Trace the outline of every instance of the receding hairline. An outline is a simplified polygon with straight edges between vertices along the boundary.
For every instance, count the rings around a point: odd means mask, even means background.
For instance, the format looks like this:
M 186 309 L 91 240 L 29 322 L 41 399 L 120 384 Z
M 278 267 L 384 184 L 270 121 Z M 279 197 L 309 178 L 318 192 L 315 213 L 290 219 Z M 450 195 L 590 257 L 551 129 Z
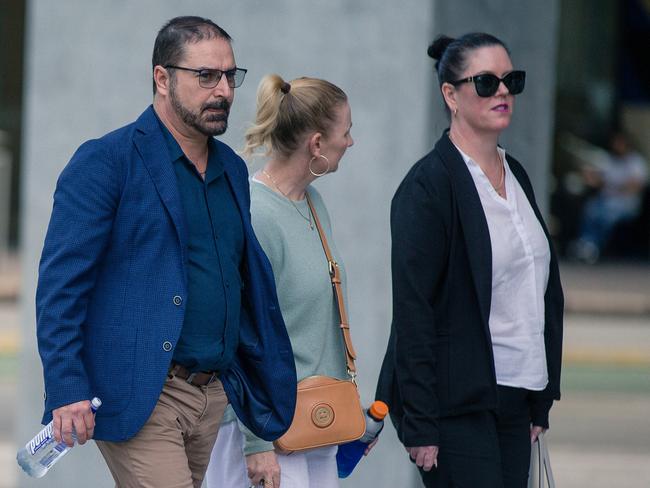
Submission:
M 205 41 L 216 40 L 223 40 L 232 48 L 232 37 L 222 28 L 210 20 L 199 17 L 188 16 L 190 17 L 177 17 L 172 19 L 159 30 L 154 43 L 154 50 L 152 58 L 156 56 L 157 50 L 163 39 L 178 36 L 182 41 L 177 46 L 177 51 L 181 57 L 185 54 L 186 45 L 195 44 Z M 152 63 L 152 68 L 157 65 Z

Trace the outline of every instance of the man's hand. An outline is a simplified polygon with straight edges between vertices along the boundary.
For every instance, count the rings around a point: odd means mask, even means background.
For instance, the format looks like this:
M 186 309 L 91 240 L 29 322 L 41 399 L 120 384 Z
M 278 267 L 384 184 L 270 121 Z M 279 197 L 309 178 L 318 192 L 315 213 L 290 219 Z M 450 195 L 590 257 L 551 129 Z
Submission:
M 531 445 L 535 443 L 537 440 L 539 435 L 547 430 L 547 429 L 544 428 L 540 426 L 532 426 L 530 432 Z
M 53 431 L 56 442 L 64 441 L 70 447 L 74 446 L 74 441 L 72 437 L 73 429 L 76 434 L 78 444 L 83 444 L 93 437 L 95 422 L 94 415 L 91 409 L 91 401 L 84 400 L 57 408 L 53 410 Z
M 438 446 L 420 446 L 416 447 L 404 447 L 417 466 L 422 468 L 425 471 L 430 471 L 433 467 L 437 467 Z
M 264 480 L 263 487 L 280 488 L 280 468 L 274 450 L 247 455 L 246 459 L 248 476 L 251 481 L 251 485 L 257 486 Z

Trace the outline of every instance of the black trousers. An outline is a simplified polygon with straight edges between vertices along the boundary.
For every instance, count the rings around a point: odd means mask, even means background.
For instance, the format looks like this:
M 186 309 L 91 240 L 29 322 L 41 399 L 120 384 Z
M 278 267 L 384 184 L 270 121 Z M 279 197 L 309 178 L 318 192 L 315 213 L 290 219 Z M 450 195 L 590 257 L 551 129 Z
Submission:
M 529 391 L 524 389 L 498 386 L 498 412 L 484 411 L 458 416 L 439 419 L 440 441 L 438 457 L 438 467 L 426 472 L 420 469 L 424 485 L 431 488 L 527 488 L 531 448 L 530 441 L 530 425 L 531 419 L 528 398 Z

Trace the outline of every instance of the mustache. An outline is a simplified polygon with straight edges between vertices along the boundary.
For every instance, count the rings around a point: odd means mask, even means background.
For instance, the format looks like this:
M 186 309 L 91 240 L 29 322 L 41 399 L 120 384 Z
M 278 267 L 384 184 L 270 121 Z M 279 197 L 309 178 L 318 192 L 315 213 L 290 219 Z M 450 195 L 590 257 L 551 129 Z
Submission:
M 231 105 L 227 100 L 223 99 L 224 100 L 218 100 L 213 102 L 207 103 L 202 106 L 202 111 L 209 110 L 209 109 L 222 110 L 229 112 L 230 107 Z

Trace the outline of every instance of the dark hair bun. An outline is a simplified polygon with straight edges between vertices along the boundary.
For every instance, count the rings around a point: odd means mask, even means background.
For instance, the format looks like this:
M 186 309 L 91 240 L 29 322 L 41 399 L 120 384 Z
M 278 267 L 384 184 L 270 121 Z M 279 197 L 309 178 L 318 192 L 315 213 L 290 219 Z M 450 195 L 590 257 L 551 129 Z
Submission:
M 440 60 L 444 52 L 447 48 L 454 40 L 454 39 L 447 36 L 441 35 L 432 42 L 427 51 L 428 56 L 436 60 Z

